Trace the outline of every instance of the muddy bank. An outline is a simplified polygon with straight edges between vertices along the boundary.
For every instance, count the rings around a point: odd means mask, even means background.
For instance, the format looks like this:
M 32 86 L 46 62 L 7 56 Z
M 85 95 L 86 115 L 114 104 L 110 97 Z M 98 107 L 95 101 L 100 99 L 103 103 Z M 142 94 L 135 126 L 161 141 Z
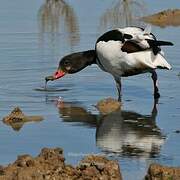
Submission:
M 11 112 L 10 114 L 3 118 L 3 122 L 7 125 L 11 126 L 13 129 L 17 131 L 21 129 L 24 124 L 24 123 L 31 122 L 38 122 L 43 120 L 43 117 L 41 116 L 29 116 L 25 115 L 19 107 L 15 107 Z
M 43 148 L 38 156 L 34 157 L 27 154 L 23 155 L 17 157 L 17 160 L 13 163 L 6 166 L 0 166 L 0 180 L 45 180 L 66 180 L 64 179 L 75 180 L 109 180 L 107 179 L 116 180 L 122 180 L 120 169 L 117 161 L 109 160 L 103 156 L 99 156 L 91 155 L 84 157 L 76 167 L 65 163 L 65 159 L 63 155 L 63 150 L 60 148 Z M 180 166 L 179 168 L 163 166 L 158 164 L 151 164 L 148 170 L 147 174 L 144 179 L 147 180 L 180 180 Z
M 103 99 L 99 101 L 96 105 L 96 107 L 99 111 L 101 114 L 108 114 L 113 112 L 116 111 L 120 110 L 122 103 L 117 100 L 110 97 L 109 98 Z
M 148 23 L 158 26 L 162 27 L 171 26 L 180 26 L 180 9 L 167 9 L 169 10 L 165 10 L 155 14 L 143 17 L 140 19 Z
M 151 164 L 148 170 L 147 175 L 146 174 L 145 180 L 179 180 L 180 178 L 180 167 L 170 167 L 164 166 L 157 164 Z
M 80 162 L 78 166 L 74 167 L 65 163 L 65 159 L 63 155 L 63 150 L 60 148 L 43 148 L 40 154 L 35 158 L 29 155 L 24 155 L 18 156 L 17 160 L 13 164 L 9 164 L 7 167 L 0 166 L 0 180 L 25 180 L 23 179 L 30 180 L 42 180 L 47 179 L 52 180 L 78 179 L 76 180 L 90 179 L 95 180 L 102 179 L 104 180 L 109 179 L 120 180 L 122 179 L 119 167 L 118 162 L 106 159 L 105 157 L 91 155 L 87 156 Z

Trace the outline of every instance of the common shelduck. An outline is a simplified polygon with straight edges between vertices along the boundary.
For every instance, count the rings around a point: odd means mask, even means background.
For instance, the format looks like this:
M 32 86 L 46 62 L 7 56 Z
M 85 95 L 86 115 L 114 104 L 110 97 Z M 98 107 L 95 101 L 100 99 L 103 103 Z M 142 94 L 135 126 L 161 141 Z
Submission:
M 72 74 L 80 71 L 86 67 L 92 64 L 97 64 L 102 70 L 107 72 L 111 74 L 115 79 L 118 91 L 119 100 L 121 96 L 121 77 L 125 77 L 139 74 L 149 72 L 152 74 L 152 78 L 154 87 L 154 98 L 159 98 L 160 96 L 158 88 L 157 79 L 156 69 L 171 69 L 171 67 L 165 59 L 164 54 L 160 47 L 164 45 L 174 45 L 170 42 L 166 41 L 161 41 L 157 40 L 155 36 L 151 32 L 150 26 L 147 26 L 145 29 L 137 27 L 130 27 L 120 28 L 109 31 L 105 33 L 97 39 L 94 50 L 90 50 L 71 54 L 64 57 L 60 60 L 58 69 L 51 78 L 46 77 L 46 81 L 50 80 L 54 80 L 58 79 L 62 77 L 66 74 Z

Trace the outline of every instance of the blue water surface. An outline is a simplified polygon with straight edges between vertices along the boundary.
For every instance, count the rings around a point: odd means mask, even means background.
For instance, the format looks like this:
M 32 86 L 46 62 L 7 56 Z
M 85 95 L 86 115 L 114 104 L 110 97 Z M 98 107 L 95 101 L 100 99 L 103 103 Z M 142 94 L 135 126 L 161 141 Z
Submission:
M 60 0 L 53 5 L 54 1 L 32 0 L 20 0 L 16 1 L 2 1 L 0 9 L 0 119 L 7 115 L 14 107 L 19 106 L 26 115 L 42 115 L 45 120 L 38 122 L 30 122 L 18 127 L 9 126 L 0 121 L 0 164 L 5 165 L 15 160 L 18 154 L 26 154 L 37 155 L 43 147 L 62 147 L 67 162 L 76 165 L 86 154 L 102 154 L 109 158 L 118 160 L 124 179 L 130 180 L 143 179 L 150 164 L 156 162 L 166 165 L 180 166 L 180 134 L 174 132 L 180 129 L 180 79 L 178 75 L 180 71 L 179 51 L 180 43 L 180 27 L 169 27 L 163 28 L 152 26 L 152 30 L 158 39 L 173 41 L 174 47 L 163 47 L 168 61 L 172 66 L 172 71 L 158 70 L 161 96 L 158 105 L 154 106 L 152 91 L 152 82 L 149 74 L 140 75 L 123 79 L 123 86 L 122 109 L 115 113 L 105 116 L 100 115 L 94 106 L 99 100 L 108 97 L 117 97 L 114 81 L 111 76 L 93 65 L 74 75 L 68 75 L 55 82 L 49 82 L 48 87 L 49 91 L 42 91 L 44 87 L 44 77 L 53 73 L 56 69 L 60 58 L 67 54 L 78 51 L 93 49 L 97 38 L 100 34 L 113 27 L 123 27 L 126 23 L 135 25 L 131 20 L 121 23 L 106 13 L 114 11 L 113 7 L 125 8 L 119 1 L 107 0 L 100 1 L 94 0 L 68 0 L 64 2 Z M 134 16 L 140 12 L 145 15 L 154 13 L 164 9 L 180 7 L 179 0 L 158 1 L 138 1 L 141 6 L 132 5 L 129 14 Z M 58 103 L 59 96 L 63 99 L 63 103 Z M 140 21 L 141 26 L 146 25 Z

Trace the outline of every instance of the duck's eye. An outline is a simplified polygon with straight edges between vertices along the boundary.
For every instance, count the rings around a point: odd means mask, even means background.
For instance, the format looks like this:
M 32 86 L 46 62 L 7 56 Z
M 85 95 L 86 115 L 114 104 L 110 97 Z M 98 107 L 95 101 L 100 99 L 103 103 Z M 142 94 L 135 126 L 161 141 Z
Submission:
M 65 61 L 64 64 L 65 65 L 67 66 L 71 64 L 70 63 L 69 61 Z

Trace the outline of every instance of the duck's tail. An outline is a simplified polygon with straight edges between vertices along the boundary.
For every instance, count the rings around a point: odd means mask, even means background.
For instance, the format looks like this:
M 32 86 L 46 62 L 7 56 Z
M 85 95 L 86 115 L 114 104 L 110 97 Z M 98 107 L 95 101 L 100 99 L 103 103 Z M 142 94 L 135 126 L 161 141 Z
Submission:
M 163 55 L 163 52 L 161 53 L 162 52 L 158 53 L 155 57 L 154 62 L 153 60 L 153 65 L 157 67 L 155 68 L 163 69 L 167 69 L 168 70 L 172 69 L 171 65 L 167 62 Z

